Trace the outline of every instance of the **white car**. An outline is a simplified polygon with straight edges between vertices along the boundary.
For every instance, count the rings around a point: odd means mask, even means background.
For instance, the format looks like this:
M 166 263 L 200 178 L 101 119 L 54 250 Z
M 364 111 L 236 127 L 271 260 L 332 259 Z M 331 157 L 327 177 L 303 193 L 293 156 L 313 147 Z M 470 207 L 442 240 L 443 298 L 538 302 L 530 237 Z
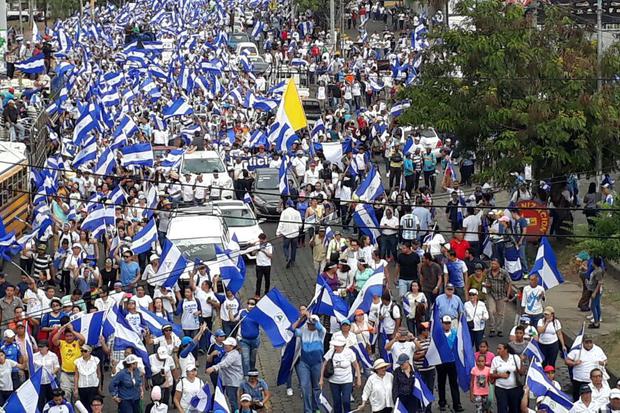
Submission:
M 226 224 L 221 217 L 209 215 L 198 215 L 199 209 L 193 207 L 192 209 L 182 210 L 170 220 L 167 237 L 191 263 L 197 258 L 205 262 L 209 269 L 211 275 L 219 274 L 219 265 L 216 255 L 216 246 L 224 252 L 230 243 L 230 238 L 228 229 Z M 183 279 L 189 279 L 189 269 L 180 277 Z
M 212 204 L 215 213 L 223 219 L 229 230 L 231 239 L 236 236 L 239 246 L 241 252 L 255 245 L 259 235 L 264 232 L 260 226 L 264 219 L 258 220 L 250 206 L 244 202 L 234 200 L 232 201 L 215 201 L 207 205 L 207 209 Z M 256 260 L 256 252 L 258 251 L 254 249 L 245 254 L 248 259 Z
M 430 147 L 437 158 L 440 158 L 444 155 L 440 152 L 444 144 L 433 127 L 414 128 L 409 126 L 395 128 L 391 135 L 398 139 L 403 148 L 407 140 L 408 136 L 412 135 L 417 130 L 420 135 L 420 141 L 418 146 L 420 147 L 422 152 L 425 152 L 426 148 Z
M 202 174 L 204 179 L 204 185 L 209 186 L 214 182 L 216 172 L 218 175 L 216 186 L 220 189 L 220 194 L 219 198 L 224 199 L 232 199 L 234 194 L 233 191 L 234 187 L 232 179 L 228 174 L 225 164 L 218 152 L 214 151 L 197 151 L 184 154 L 180 168 L 180 175 L 190 174 L 194 183 L 197 175 Z
M 258 56 L 259 54 L 258 48 L 255 43 L 251 42 L 241 42 L 236 45 L 236 47 L 235 51 L 236 55 L 240 56 L 243 54 L 245 54 L 249 56 Z

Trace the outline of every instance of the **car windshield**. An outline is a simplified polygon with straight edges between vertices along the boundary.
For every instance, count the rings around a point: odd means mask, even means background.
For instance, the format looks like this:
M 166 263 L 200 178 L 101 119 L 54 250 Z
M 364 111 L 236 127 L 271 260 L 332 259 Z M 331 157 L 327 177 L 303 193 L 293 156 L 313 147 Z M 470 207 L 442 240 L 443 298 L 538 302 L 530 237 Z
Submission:
M 215 238 L 196 238 L 190 239 L 172 240 L 173 244 L 178 247 L 182 254 L 192 260 L 196 258 L 199 258 L 204 261 L 212 261 L 216 259 L 215 247 L 217 246 L 223 250 L 224 249 L 221 243 Z
M 278 182 L 279 180 L 277 175 L 273 174 L 260 174 L 257 176 L 256 189 L 271 189 L 278 188 Z
M 420 135 L 425 138 L 436 138 L 437 135 L 436 134 L 433 130 L 427 129 L 423 129 L 425 130 L 420 131 Z
M 233 34 L 230 36 L 232 40 L 234 40 L 238 42 L 244 41 L 250 38 L 249 37 L 247 34 L 241 33 L 236 33 L 238 34 Z
M 221 211 L 224 220 L 228 227 L 243 227 L 252 226 L 255 224 L 255 220 L 250 211 L 244 208 L 242 209 L 225 209 Z
M 195 158 L 189 159 L 185 158 L 183 164 L 182 171 L 180 172 L 184 173 L 188 172 L 193 174 L 208 173 L 212 173 L 216 171 L 220 173 L 225 172 L 225 168 L 223 162 L 218 158 Z

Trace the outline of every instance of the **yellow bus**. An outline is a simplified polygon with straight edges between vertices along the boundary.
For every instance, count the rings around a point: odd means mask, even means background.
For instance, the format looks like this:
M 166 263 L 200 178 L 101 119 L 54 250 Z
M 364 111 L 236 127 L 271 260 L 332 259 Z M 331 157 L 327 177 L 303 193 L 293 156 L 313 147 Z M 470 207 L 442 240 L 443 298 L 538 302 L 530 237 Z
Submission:
M 25 228 L 25 222 L 28 217 L 30 201 L 29 186 L 29 179 L 28 158 L 26 152 L 26 147 L 23 143 L 7 142 L 0 142 L 0 217 L 2 217 L 7 232 L 14 231 L 18 237 Z

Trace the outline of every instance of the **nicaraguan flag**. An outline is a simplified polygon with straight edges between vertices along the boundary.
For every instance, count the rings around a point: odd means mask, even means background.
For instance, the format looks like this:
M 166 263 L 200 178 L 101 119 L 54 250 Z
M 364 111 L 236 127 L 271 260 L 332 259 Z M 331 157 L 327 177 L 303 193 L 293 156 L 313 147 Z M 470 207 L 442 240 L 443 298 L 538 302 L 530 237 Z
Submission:
M 191 115 L 194 112 L 192 108 L 182 96 L 168 106 L 166 107 L 162 111 L 164 118 L 167 118 L 177 116 Z
M 523 353 L 529 357 L 533 357 L 536 358 L 541 364 L 544 360 L 544 357 L 539 346 L 537 341 L 533 339 L 531 339 L 524 350 Z
M 124 350 L 129 347 L 133 348 L 136 355 L 141 358 L 147 371 L 147 376 L 150 376 L 150 367 L 149 354 L 144 344 L 140 335 L 131 328 L 122 314 L 118 306 L 116 304 L 107 311 L 102 331 L 107 340 L 112 335 L 114 335 L 114 341 L 113 350 Z
M 98 127 L 99 111 L 98 105 L 91 104 L 82 111 L 80 118 L 74 128 L 73 133 L 73 143 L 79 146 L 86 138 L 89 132 Z
M 36 56 L 27 59 L 20 62 L 15 63 L 15 68 L 25 74 L 35 74 L 44 73 L 46 69 L 45 68 L 44 55 L 45 54 L 41 53 Z
M 169 171 L 170 170 L 175 168 L 179 166 L 185 151 L 184 149 L 174 149 L 168 153 L 164 159 L 160 162 L 160 167 L 165 169 Z
M 110 175 L 116 167 L 116 162 L 115 155 L 111 147 L 109 145 L 100 155 L 97 161 L 94 173 L 96 175 Z
M 236 293 L 242 288 L 245 278 L 240 269 L 230 256 L 230 255 L 223 251 L 217 244 L 215 247 L 216 257 L 220 270 L 220 276 L 225 286 L 234 293 Z
M 425 366 L 434 366 L 455 361 L 453 352 L 451 350 L 448 344 L 447 339 L 443 331 L 442 324 L 439 314 L 438 307 L 434 305 L 433 314 L 433 322 L 432 320 L 430 343 L 425 358 Z
M 333 164 L 335 164 L 342 168 L 344 167 L 342 161 L 344 154 L 343 143 L 339 142 L 328 142 L 326 143 L 322 143 L 321 145 L 325 159 L 329 161 Z
M 183 337 L 184 335 L 183 331 L 180 325 L 158 316 L 154 313 L 140 306 L 139 306 L 137 310 L 141 315 L 142 323 L 142 327 L 147 328 L 154 337 L 159 337 L 163 335 L 162 328 L 164 325 L 169 324 L 172 328 L 173 332 L 179 337 Z
M 355 354 L 360 364 L 364 368 L 371 369 L 373 362 L 366 348 L 365 343 L 359 342 L 350 348 Z
M 289 302 L 279 291 L 277 288 L 273 288 L 264 296 L 258 302 L 256 306 L 246 316 L 260 324 L 275 348 L 281 347 L 290 341 L 294 335 L 290 328 L 292 324 L 299 318 L 299 312 L 296 307 Z
M 253 203 L 251 195 L 247 192 L 244 195 L 243 199 L 244 203 L 251 205 Z
M 423 407 L 429 406 L 435 399 L 433 393 L 427 386 L 418 372 L 414 370 L 415 381 L 414 383 L 413 394 L 421 403 Z
M 31 375 L 35 374 L 34 354 L 33 347 L 33 343 L 36 343 L 34 339 L 30 334 L 28 330 L 30 328 L 26 328 L 25 335 L 25 339 L 26 355 L 28 363 L 29 373 Z
M 96 311 L 98 312 L 84 314 L 71 322 L 74 330 L 81 333 L 86 338 L 86 344 L 93 346 L 98 344 L 101 335 L 106 312 L 107 311 Z
M 368 312 L 373 301 L 373 296 L 381 296 L 383 292 L 383 287 L 385 275 L 383 266 L 380 266 L 375 270 L 373 274 L 366 282 L 357 295 L 349 310 L 348 316 L 349 318 L 353 317 L 355 310 L 361 309 L 366 313 Z
M 150 219 L 150 221 L 140 230 L 134 235 L 131 246 L 131 250 L 136 254 L 141 254 L 148 251 L 152 249 L 152 243 L 158 241 L 158 236 L 157 227 L 154 219 Z
M 585 323 L 583 323 L 580 331 L 578 335 L 576 336 L 570 349 L 570 351 L 577 350 L 581 349 L 584 333 L 585 335 Z
M 570 396 L 569 396 L 556 388 L 544 372 L 542 365 L 538 362 L 533 360 L 527 373 L 526 382 L 531 392 L 537 397 L 546 397 L 549 399 L 546 403 L 550 403 L 554 406 L 553 413 L 568 412 L 573 406 Z
M 122 155 L 121 164 L 125 167 L 132 165 L 147 167 L 153 167 L 154 163 L 153 151 L 150 143 L 140 143 L 124 147 L 121 149 Z
M 271 142 L 275 142 L 275 149 L 280 152 L 285 153 L 290 149 L 295 141 L 298 137 L 295 132 L 288 124 L 279 122 L 275 122 L 271 127 L 270 131 L 269 140 Z
M 125 202 L 126 198 L 125 193 L 121 186 L 119 184 L 115 189 L 111 191 L 108 197 L 109 200 L 115 205 L 121 205 Z
M 395 402 L 393 413 L 409 413 L 408 408 L 407 410 L 406 406 L 401 403 L 399 398 L 397 398 Z
M 285 155 L 283 155 L 282 158 L 279 169 L 279 182 L 278 186 L 281 195 L 286 196 L 290 195 L 290 191 L 287 173 L 288 165 L 288 161 Z
M 324 278 L 319 274 L 316 282 L 314 300 L 313 298 L 314 303 L 310 311 L 315 314 L 334 316 L 340 322 L 347 318 L 349 311 L 348 305 L 341 297 L 337 296 Z
M 332 413 L 333 411 L 333 409 L 327 398 L 324 395 L 322 391 L 319 396 L 319 403 L 323 410 L 327 412 L 328 413 Z
M 380 234 L 378 221 L 372 205 L 366 204 L 358 203 L 354 211 L 353 216 L 354 221 L 361 232 L 371 238 L 371 243 L 375 244 Z
M 37 404 L 36 402 L 39 397 L 41 383 L 41 379 L 44 369 L 40 367 L 32 376 L 29 380 L 24 383 L 14 392 L 10 396 L 4 406 L 4 411 L 9 412 L 34 413 L 38 412 Z
M 110 207 L 108 208 L 101 204 L 88 214 L 84 220 L 81 225 L 82 230 L 87 231 L 91 231 L 94 237 L 101 234 L 105 231 L 107 225 L 112 226 L 115 224 L 115 215 L 114 208 Z
M 204 387 L 200 390 L 198 394 L 192 397 L 190 404 L 194 410 L 205 413 L 211 411 L 211 402 L 212 396 L 209 385 L 208 383 L 205 383 Z
M 260 37 L 264 30 L 264 23 L 259 19 L 257 19 L 251 33 L 251 37 L 257 41 Z
M 532 267 L 530 273 L 534 273 L 538 274 L 539 280 L 546 290 L 554 287 L 564 282 L 564 279 L 557 265 L 557 261 L 553 250 L 547 238 L 548 237 L 542 237 L 539 246 L 535 263 Z
M 187 259 L 183 256 L 181 252 L 171 241 L 166 238 L 163 243 L 160 261 L 160 267 L 154 278 L 154 285 L 161 285 L 170 288 L 176 284 L 179 278 L 185 270 L 187 266 Z
M 97 156 L 97 142 L 93 139 L 91 142 L 81 149 L 74 159 L 71 165 L 75 168 L 78 168 L 88 162 L 95 160 Z
M 231 413 L 227 400 L 222 387 L 221 379 L 221 375 L 218 375 L 217 385 L 215 391 L 213 402 L 213 411 L 217 411 L 220 410 L 226 413 Z
M 380 196 L 385 193 L 385 191 L 381 181 L 381 177 L 376 167 L 371 166 L 370 170 L 365 178 L 356 190 L 355 193 L 361 201 L 372 201 L 376 199 Z
M 506 248 L 505 249 L 504 256 L 505 260 L 504 265 L 506 270 L 509 274 L 512 280 L 515 281 L 522 279 L 523 274 L 518 248 L 511 246 Z
M 297 337 L 293 337 L 286 345 L 282 350 L 280 367 L 278 372 L 277 381 L 278 386 L 285 384 L 288 380 L 292 372 L 293 368 L 300 356 L 301 352 L 301 339 Z
M 398 102 L 396 102 L 392 107 L 390 110 L 390 115 L 393 117 L 397 117 L 401 115 L 407 109 L 411 106 L 410 102 L 406 100 Z
M 459 385 L 464 392 L 468 392 L 470 387 L 471 371 L 475 364 L 474 348 L 473 346 L 465 313 L 462 311 L 459 324 L 458 325 L 457 332 L 456 347 L 455 345 L 456 352 L 455 356 L 457 375 Z

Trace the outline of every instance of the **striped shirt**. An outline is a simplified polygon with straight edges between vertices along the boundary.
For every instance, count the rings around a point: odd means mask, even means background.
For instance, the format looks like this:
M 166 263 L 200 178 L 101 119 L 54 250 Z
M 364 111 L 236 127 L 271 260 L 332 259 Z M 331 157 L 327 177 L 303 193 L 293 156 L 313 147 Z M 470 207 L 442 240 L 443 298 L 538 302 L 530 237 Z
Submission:
M 434 366 L 426 367 L 424 365 L 426 360 L 423 358 L 416 360 L 415 357 L 421 354 L 425 355 L 428 350 L 431 341 L 430 337 L 425 339 L 417 339 L 417 343 L 420 348 L 415 350 L 414 356 L 414 360 L 413 362 L 415 370 L 420 371 L 428 371 L 434 369 Z
M 41 255 L 37 253 L 34 258 L 33 265 L 33 274 L 37 276 L 47 273 L 49 271 L 52 260 L 49 254 L 45 254 Z

